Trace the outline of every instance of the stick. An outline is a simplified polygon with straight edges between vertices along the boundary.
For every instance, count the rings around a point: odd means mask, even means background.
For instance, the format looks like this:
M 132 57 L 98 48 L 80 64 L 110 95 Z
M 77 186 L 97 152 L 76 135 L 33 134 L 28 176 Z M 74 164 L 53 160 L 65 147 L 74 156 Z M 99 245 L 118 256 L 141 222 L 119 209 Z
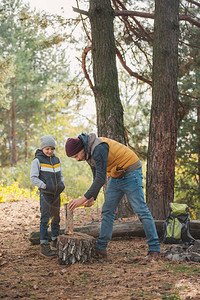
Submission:
M 65 224 L 65 229 L 64 234 L 73 234 L 73 211 L 69 210 L 68 205 L 69 204 L 65 204 L 66 217 Z

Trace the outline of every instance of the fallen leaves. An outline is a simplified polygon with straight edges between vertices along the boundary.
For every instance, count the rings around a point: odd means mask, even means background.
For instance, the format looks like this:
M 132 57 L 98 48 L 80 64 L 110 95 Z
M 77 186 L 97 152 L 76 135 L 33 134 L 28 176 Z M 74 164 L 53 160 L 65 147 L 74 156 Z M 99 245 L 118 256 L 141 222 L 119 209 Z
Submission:
M 158 261 L 153 261 L 147 262 L 142 259 L 147 254 L 147 247 L 146 240 L 142 238 L 135 238 L 113 239 L 108 248 L 108 261 L 92 259 L 89 263 L 83 264 L 75 264 L 71 266 L 67 266 L 59 265 L 57 260 L 49 260 L 44 258 L 39 255 L 39 245 L 35 246 L 30 245 L 29 239 L 29 233 L 33 231 L 39 231 L 39 202 L 27 199 L 23 201 L 0 203 L 1 238 L 0 245 L 0 298 L 8 300 L 18 298 L 25 299 L 63 299 L 72 300 L 76 299 L 111 300 L 115 299 L 134 300 L 142 299 L 146 300 L 151 299 L 155 300 L 168 299 L 200 299 L 200 274 L 198 271 L 199 263 L 176 262 L 168 260 L 164 258 Z M 84 225 L 100 218 L 99 214 L 95 210 L 91 209 L 89 215 L 85 209 L 77 209 L 74 216 L 76 226 L 80 225 Z M 64 209 L 62 206 L 61 211 L 61 228 L 64 228 Z

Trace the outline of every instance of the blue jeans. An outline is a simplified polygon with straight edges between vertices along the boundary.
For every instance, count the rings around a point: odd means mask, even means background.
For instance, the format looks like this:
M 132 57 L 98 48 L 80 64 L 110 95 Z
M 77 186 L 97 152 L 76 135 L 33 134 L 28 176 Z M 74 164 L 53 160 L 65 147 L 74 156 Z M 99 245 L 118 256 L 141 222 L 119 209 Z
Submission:
M 142 167 L 120 178 L 111 178 L 109 179 L 105 195 L 105 201 L 102 208 L 102 218 L 100 236 L 97 238 L 96 243 L 97 248 L 104 250 L 106 250 L 108 242 L 111 240 L 112 236 L 113 225 L 117 208 L 121 199 L 122 199 L 125 193 L 133 210 L 135 214 L 137 214 L 141 222 L 142 222 L 146 237 L 149 251 L 156 251 L 160 252 L 160 245 L 154 221 L 145 201 L 144 196 L 142 180 L 143 179 L 142 172 Z
M 51 230 L 52 240 L 56 239 L 60 232 L 60 195 L 56 196 L 50 194 L 46 194 L 41 191 L 40 192 L 40 210 L 41 214 L 40 223 L 40 244 L 47 244 L 49 239 L 48 233 L 48 229 L 50 220 L 51 220 Z

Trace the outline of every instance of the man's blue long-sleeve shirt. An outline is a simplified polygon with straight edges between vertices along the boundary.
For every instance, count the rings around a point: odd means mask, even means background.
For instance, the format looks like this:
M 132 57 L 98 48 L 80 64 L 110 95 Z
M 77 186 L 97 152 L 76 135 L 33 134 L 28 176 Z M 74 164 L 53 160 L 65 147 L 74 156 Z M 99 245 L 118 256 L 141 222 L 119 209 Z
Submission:
M 107 164 L 107 163 L 109 148 L 108 144 L 104 143 L 102 143 L 95 147 L 92 157 L 95 163 L 95 167 L 91 166 L 90 166 L 93 173 L 93 182 L 91 186 L 85 194 L 84 196 L 88 199 L 92 198 L 90 197 L 94 197 L 94 199 L 96 199 L 101 188 L 105 183 L 106 182 Z

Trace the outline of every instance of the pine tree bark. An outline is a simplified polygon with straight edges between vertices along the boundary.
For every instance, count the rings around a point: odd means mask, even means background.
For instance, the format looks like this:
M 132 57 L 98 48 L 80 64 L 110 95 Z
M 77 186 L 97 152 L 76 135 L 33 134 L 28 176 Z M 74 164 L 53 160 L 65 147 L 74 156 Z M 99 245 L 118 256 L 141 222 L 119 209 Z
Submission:
M 110 0 L 90 0 L 90 6 L 89 13 L 91 26 L 92 40 L 93 75 L 94 79 L 94 92 L 96 105 L 97 119 L 98 135 L 107 137 L 118 141 L 125 144 L 125 138 L 123 122 L 123 108 L 120 100 L 118 82 L 118 76 L 116 64 L 116 56 L 114 34 L 113 23 L 114 15 L 114 11 L 111 6 Z
M 179 4 L 179 0 L 155 0 L 154 40 L 153 51 L 152 104 L 151 115 L 148 154 L 147 169 L 147 202 L 152 214 L 155 219 L 166 219 L 168 212 L 169 203 L 173 202 L 174 192 L 175 157 L 177 134 L 177 121 L 178 99 L 177 81 L 178 67 L 178 47 L 179 25 L 178 20 Z
M 74 233 L 73 230 L 74 226 L 73 225 L 73 211 L 69 211 L 68 204 L 65 205 L 66 219 L 65 226 L 64 235 L 62 235 L 58 236 L 57 247 L 58 260 L 59 264 L 65 264 L 69 265 L 73 264 L 77 262 L 81 262 L 83 263 L 87 261 L 92 257 L 95 255 L 95 248 L 96 242 L 95 238 L 86 234 L 82 233 Z
M 124 144 L 126 143 L 124 130 L 123 117 L 123 109 L 119 95 L 118 78 L 116 63 L 116 55 L 114 33 L 113 22 L 115 14 L 113 9 L 112 9 L 110 0 L 90 0 L 90 5 L 89 14 L 91 26 L 92 40 L 93 75 L 94 79 L 94 93 L 96 105 L 97 120 L 98 136 L 102 136 L 113 139 Z M 133 215 L 133 211 L 126 197 L 124 197 L 119 206 L 117 212 L 117 217 L 127 217 Z

